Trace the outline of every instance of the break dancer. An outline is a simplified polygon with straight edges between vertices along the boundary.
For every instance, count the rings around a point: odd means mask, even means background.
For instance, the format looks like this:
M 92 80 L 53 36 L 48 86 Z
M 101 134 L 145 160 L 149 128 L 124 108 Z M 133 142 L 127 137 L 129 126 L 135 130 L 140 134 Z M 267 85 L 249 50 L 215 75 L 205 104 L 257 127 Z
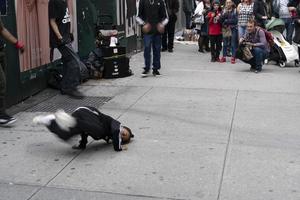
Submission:
M 131 131 L 128 127 L 124 126 L 118 121 L 109 116 L 102 113 L 97 109 L 93 107 L 78 107 L 71 115 L 66 113 L 62 110 L 57 111 L 56 113 L 43 116 L 38 116 L 33 119 L 33 123 L 40 125 L 45 125 L 50 131 L 56 135 L 61 139 L 65 141 L 69 140 L 72 136 L 81 135 L 81 139 L 78 145 L 73 146 L 73 149 L 85 149 L 88 142 L 88 136 L 92 137 L 95 140 L 99 140 L 104 139 L 108 144 L 111 139 L 115 151 L 122 151 L 122 145 L 129 143 L 134 136 Z

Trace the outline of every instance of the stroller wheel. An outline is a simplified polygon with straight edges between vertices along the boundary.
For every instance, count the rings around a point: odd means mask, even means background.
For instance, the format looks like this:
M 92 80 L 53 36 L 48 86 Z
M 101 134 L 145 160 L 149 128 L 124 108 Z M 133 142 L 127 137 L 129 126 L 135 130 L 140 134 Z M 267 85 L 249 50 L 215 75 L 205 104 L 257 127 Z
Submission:
M 280 61 L 279 64 L 280 67 L 283 68 L 286 66 L 286 63 L 282 61 Z
M 295 67 L 300 67 L 300 65 L 299 60 L 295 60 Z

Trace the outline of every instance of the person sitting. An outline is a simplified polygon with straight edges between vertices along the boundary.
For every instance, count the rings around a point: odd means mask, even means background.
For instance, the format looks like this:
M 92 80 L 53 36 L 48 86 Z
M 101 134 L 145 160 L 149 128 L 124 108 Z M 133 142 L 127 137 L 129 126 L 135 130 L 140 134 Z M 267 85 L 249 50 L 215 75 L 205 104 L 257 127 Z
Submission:
M 104 139 L 108 144 L 111 139 L 115 151 L 122 151 L 122 145 L 129 143 L 134 136 L 129 128 L 125 126 L 122 126 L 120 122 L 116 120 L 109 116 L 102 113 L 97 109 L 93 107 L 78 107 L 72 114 L 68 114 L 62 110 L 58 110 L 56 113 L 43 116 L 37 116 L 33 119 L 33 123 L 39 125 L 45 125 L 48 129 L 50 131 L 56 135 L 64 141 L 68 141 L 72 137 L 77 135 L 81 135 L 81 139 L 78 145 L 73 146 L 73 149 L 85 149 L 88 142 L 87 138 L 90 136 L 95 140 L 99 140 Z
M 240 38 L 240 44 L 244 43 L 245 44 L 249 46 L 250 46 L 252 55 L 253 55 L 253 58 L 246 62 L 251 65 L 250 71 L 255 71 L 255 73 L 258 73 L 262 71 L 262 66 L 270 51 L 270 48 L 266 38 L 264 30 L 257 26 L 256 27 L 256 23 L 254 19 L 250 19 L 247 24 L 247 31 L 245 35 Z

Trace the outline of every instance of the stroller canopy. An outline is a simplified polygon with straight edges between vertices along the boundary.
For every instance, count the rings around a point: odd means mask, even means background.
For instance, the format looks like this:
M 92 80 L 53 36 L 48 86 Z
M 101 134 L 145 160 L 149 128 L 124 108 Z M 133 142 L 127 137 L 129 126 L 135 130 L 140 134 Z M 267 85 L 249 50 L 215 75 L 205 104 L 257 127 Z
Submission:
M 276 30 L 280 32 L 280 33 L 284 33 L 283 32 L 285 28 L 285 24 L 283 20 L 281 19 L 275 18 L 270 20 L 269 20 L 267 24 L 266 25 L 266 29 L 269 30 Z

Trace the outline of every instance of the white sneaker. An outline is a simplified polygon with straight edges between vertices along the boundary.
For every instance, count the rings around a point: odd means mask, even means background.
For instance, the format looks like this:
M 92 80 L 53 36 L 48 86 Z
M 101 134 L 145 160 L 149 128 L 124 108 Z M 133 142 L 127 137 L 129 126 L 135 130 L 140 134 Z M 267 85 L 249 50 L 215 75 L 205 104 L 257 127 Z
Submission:
M 60 128 L 64 130 L 65 131 L 69 131 L 71 127 L 72 128 L 76 126 L 76 119 L 70 115 L 68 114 L 63 110 L 58 110 L 55 114 L 54 113 L 55 117 L 56 122 Z
M 33 123 L 37 125 L 43 125 L 48 126 L 50 125 L 52 120 L 55 120 L 55 116 L 52 114 L 48 115 L 43 115 L 37 116 L 33 118 Z

